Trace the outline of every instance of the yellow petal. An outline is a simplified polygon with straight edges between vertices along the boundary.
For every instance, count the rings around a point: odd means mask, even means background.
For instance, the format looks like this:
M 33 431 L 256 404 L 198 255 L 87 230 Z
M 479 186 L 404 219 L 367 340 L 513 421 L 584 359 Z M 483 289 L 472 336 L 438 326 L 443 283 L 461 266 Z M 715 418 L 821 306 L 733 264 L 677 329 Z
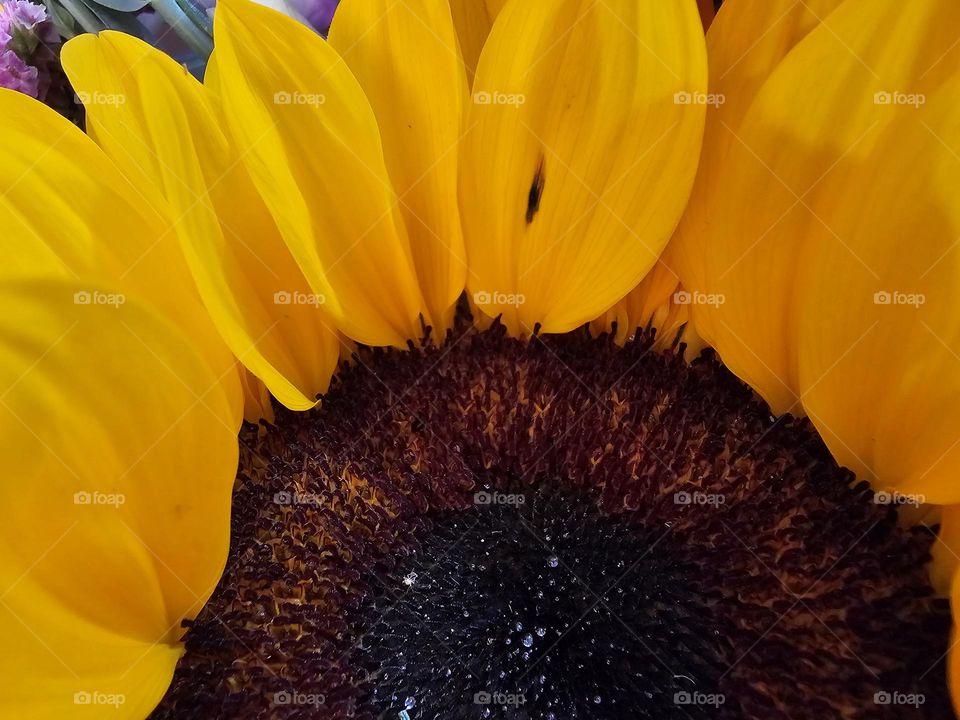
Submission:
M 545 332 L 563 332 L 596 318 L 636 286 L 655 263 L 677 223 L 692 184 L 703 129 L 704 105 L 699 101 L 706 88 L 706 63 L 703 33 L 695 3 L 624 0 L 598 3 L 587 0 L 565 0 L 547 3 L 509 2 L 498 18 L 482 54 L 474 88 L 462 158 L 460 197 L 470 269 L 467 285 L 485 314 L 499 316 L 514 334 L 530 333 L 538 323 Z
M 461 53 L 468 77 L 468 84 L 473 84 L 480 55 L 495 20 L 507 0 L 450 0 L 450 6 L 456 27 Z
M 387 169 L 400 202 L 421 290 L 434 328 L 441 333 L 449 326 L 456 301 L 464 290 L 467 266 L 457 196 L 458 145 L 462 135 L 468 92 L 449 6 L 432 0 L 410 0 L 399 4 L 390 0 L 344 0 L 338 7 L 329 36 L 330 44 L 339 52 L 360 83 L 375 112 L 382 138 Z
M 610 331 L 616 322 L 616 340 L 622 343 L 634 336 L 636 330 L 646 328 L 654 319 L 660 308 L 671 303 L 674 295 L 681 290 L 676 274 L 665 263 L 658 263 L 644 280 L 625 297 L 590 324 L 594 332 L 603 332 Z M 670 330 L 656 325 L 658 332 L 658 340 L 662 340 Z
M 231 490 L 238 462 L 231 403 L 216 374 L 177 328 L 129 298 L 120 304 L 76 304 L 74 294 L 88 291 L 88 285 L 67 279 L 21 279 L 0 284 L 0 414 L 3 418 L 0 448 L 7 465 L 0 487 L 5 519 L 0 530 L 0 626 L 6 650 L 0 659 L 2 717 L 62 718 L 84 711 L 125 718 L 143 718 L 161 698 L 181 651 L 182 619 L 194 617 L 218 582 L 228 551 Z M 114 286 L 96 286 L 95 293 L 116 294 Z
M 424 310 L 397 196 L 390 184 L 373 110 L 347 66 L 324 40 L 298 22 L 247 0 L 227 0 L 219 4 L 215 16 L 216 84 L 229 134 L 290 249 L 315 293 L 325 296 L 327 310 L 342 331 L 358 341 L 374 345 L 405 345 L 407 339 L 420 336 L 419 314 Z
M 954 79 L 949 78 L 960 54 L 955 38 L 960 27 L 960 6 L 937 0 L 898 5 L 848 0 L 794 48 L 761 88 L 737 130 L 723 169 L 711 181 L 714 187 L 705 248 L 705 290 L 725 302 L 696 309 L 698 328 L 709 315 L 706 334 L 727 365 L 762 394 L 776 411 L 807 412 L 837 459 L 879 487 L 922 496 L 920 500 L 940 504 L 960 503 L 960 487 L 952 479 L 960 466 L 960 418 L 955 409 L 960 329 L 955 311 L 959 290 L 954 245 L 960 229 L 955 193 L 960 171 Z
M 154 205 L 127 181 L 93 141 L 55 111 L 20 93 L 0 88 L 0 228 L 0 249 L 4 258 L 0 275 L 28 272 L 57 273 L 69 278 L 107 278 L 125 292 L 138 294 L 173 318 L 205 353 L 235 397 L 236 421 L 240 421 L 241 397 L 233 359 L 218 334 L 200 300 L 170 224 L 157 213 Z
M 960 566 L 960 505 L 951 505 L 943 508 L 940 521 L 940 528 L 936 542 L 932 549 L 933 560 L 930 566 L 931 585 L 940 595 L 949 596 L 957 571 Z
M 59 272 L 68 277 L 109 274 L 141 287 L 144 293 L 161 302 L 181 289 L 174 286 L 162 293 L 165 283 L 183 278 L 184 262 L 177 263 L 176 243 L 158 242 L 165 228 L 162 218 L 120 174 L 105 155 L 77 127 L 46 106 L 22 94 L 0 89 L 0 150 L 5 161 L 0 166 L 0 210 L 6 231 L 0 235 L 5 259 L 0 272 Z M 154 270 L 161 261 L 171 263 L 166 278 L 142 270 L 147 267 Z
M 811 306 L 800 301 L 798 290 L 811 282 L 801 271 L 805 256 L 819 253 L 817 237 L 843 252 L 844 265 L 884 285 L 877 262 L 869 263 L 842 222 L 857 223 L 857 213 L 870 204 L 870 162 L 879 162 L 878 144 L 892 120 L 916 109 L 905 105 L 881 105 L 885 92 L 905 99 L 914 93 L 932 93 L 944 79 L 955 51 L 958 7 L 938 0 L 925 0 L 907 5 L 848 0 L 816 27 L 786 57 L 760 88 L 738 126 L 721 125 L 731 144 L 721 167 L 705 177 L 711 191 L 703 227 L 704 291 L 725 298 L 722 306 L 698 308 L 694 316 L 702 333 L 720 351 L 726 365 L 760 391 L 777 413 L 800 408 L 799 398 L 804 392 L 798 376 L 796 328 L 801 317 L 813 317 Z M 832 294 L 819 309 L 834 318 L 850 316 L 835 309 L 843 306 L 838 290 L 846 294 L 849 278 L 835 266 L 828 271 Z M 824 357 L 826 364 L 837 362 L 868 328 L 869 322 Z M 720 31 L 722 20 L 735 21 L 732 7 L 725 8 L 710 34 Z M 843 179 L 850 167 L 866 167 L 857 181 Z M 864 462 L 850 465 L 863 470 Z
M 720 190 L 731 149 L 737 145 L 742 123 L 758 92 L 776 67 L 799 42 L 844 0 L 726 0 L 707 36 L 710 96 L 700 165 L 688 207 L 663 261 L 675 270 L 690 292 L 706 292 L 705 267 L 707 234 L 713 217 L 719 212 Z M 711 323 L 714 318 L 696 305 L 690 308 L 697 321 L 698 331 L 708 339 L 712 338 Z
M 960 75 L 925 99 L 925 106 L 900 115 L 880 136 L 872 155 L 824 180 L 823 194 L 812 208 L 831 228 L 809 232 L 811 251 L 800 270 L 796 299 L 799 307 L 792 340 L 797 356 L 797 379 L 805 409 L 838 460 L 882 488 L 917 496 L 920 501 L 941 504 L 960 503 L 960 412 L 956 400 L 960 392 L 960 257 L 956 246 L 960 231 L 960 206 L 955 191 L 960 184 L 960 113 L 956 101 L 960 88 Z
M 274 419 L 274 414 L 269 392 L 263 382 L 244 369 L 239 373 L 244 395 L 244 420 L 250 423 L 257 424 L 262 420 L 272 423 Z
M 162 197 L 201 296 L 224 339 L 238 359 L 266 384 L 279 401 L 293 409 L 308 409 L 327 388 L 338 358 L 338 343 L 331 319 L 326 316 L 321 298 L 312 291 L 287 248 L 237 154 L 219 128 L 202 86 L 165 54 L 132 37 L 108 31 L 97 37 L 85 34 L 66 43 L 62 60 L 75 88 L 87 98 L 122 96 L 124 103 L 90 103 L 86 119 L 104 150 L 146 195 L 157 193 Z

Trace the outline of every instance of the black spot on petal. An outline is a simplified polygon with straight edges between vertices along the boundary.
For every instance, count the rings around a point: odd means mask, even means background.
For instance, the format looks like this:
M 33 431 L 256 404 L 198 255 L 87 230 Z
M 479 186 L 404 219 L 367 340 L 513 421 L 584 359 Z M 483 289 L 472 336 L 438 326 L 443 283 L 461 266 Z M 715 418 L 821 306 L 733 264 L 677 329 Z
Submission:
M 545 183 L 545 159 L 542 155 L 540 160 L 529 190 L 526 217 L 526 222 L 528 225 L 532 223 L 536 214 L 539 210 L 543 194 Z

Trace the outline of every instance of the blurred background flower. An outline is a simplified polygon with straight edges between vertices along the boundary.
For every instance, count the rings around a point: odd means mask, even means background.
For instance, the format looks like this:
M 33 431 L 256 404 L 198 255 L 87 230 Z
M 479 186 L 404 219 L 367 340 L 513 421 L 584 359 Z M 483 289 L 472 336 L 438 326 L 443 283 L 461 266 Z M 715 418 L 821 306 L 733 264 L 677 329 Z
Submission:
M 80 110 L 64 107 L 64 102 L 74 105 L 59 65 L 59 49 L 61 41 L 86 32 L 94 33 L 109 29 L 122 31 L 147 41 L 176 58 L 197 76 L 201 76 L 212 48 L 212 17 L 216 0 L 43 0 L 43 4 L 22 0 L 0 0 L 0 86 L 22 92 L 52 105 L 66 115 Z M 275 8 L 326 35 L 339 0 L 262 0 L 262 4 Z
M 167 52 L 185 64 L 197 75 L 201 74 L 212 48 L 212 18 L 217 0 L 153 0 L 146 5 L 140 0 L 129 0 L 135 4 L 140 4 L 138 18 L 145 31 L 141 37 Z M 326 36 L 339 0 L 258 0 L 261 4 L 274 8 L 316 30 Z M 95 0 L 73 0 L 91 2 Z M 46 0 L 52 2 L 67 0 Z
M 14 89 L 39 99 L 44 99 L 50 87 L 49 61 L 55 54 L 60 39 L 52 26 L 43 7 L 31 3 L 26 0 L 12 0 L 0 6 L 0 85 Z
M 0 87 L 12 89 L 43 101 L 77 122 L 83 110 L 73 101 L 73 94 L 60 65 L 59 57 L 61 38 L 50 15 L 45 7 L 25 0 L 0 0 Z

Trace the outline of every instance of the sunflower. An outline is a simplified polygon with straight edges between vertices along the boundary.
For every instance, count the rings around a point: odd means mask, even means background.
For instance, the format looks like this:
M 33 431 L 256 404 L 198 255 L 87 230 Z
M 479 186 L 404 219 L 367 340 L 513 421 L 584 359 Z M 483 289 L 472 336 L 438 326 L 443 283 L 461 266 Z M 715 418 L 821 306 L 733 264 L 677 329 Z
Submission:
M 202 84 L 157 50 L 119 32 L 80 36 L 63 47 L 63 64 L 86 109 L 86 134 L 30 97 L 1 91 L 0 223 L 5 251 L 0 312 L 5 520 L 0 536 L 3 717 L 304 718 L 947 718 L 959 687 L 948 600 L 960 550 L 957 258 L 960 164 L 960 7 L 948 0 L 727 0 L 714 19 L 709 3 L 651 0 L 342 0 L 327 42 L 288 17 L 244 0 L 221 0 L 214 18 L 215 48 Z

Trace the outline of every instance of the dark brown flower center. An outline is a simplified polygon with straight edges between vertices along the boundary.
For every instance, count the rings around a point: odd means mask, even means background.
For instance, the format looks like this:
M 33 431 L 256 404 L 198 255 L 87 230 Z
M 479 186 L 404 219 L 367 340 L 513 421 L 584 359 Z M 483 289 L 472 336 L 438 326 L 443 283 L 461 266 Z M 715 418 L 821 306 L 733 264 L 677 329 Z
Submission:
M 359 656 L 369 674 L 373 705 L 385 717 L 399 717 L 404 709 L 413 717 L 653 718 L 674 716 L 703 717 L 724 701 L 718 690 L 725 633 L 710 609 L 711 604 L 685 549 L 676 545 L 670 526 L 650 528 L 598 513 L 593 497 L 558 493 L 554 483 L 543 482 L 532 488 L 519 482 L 503 488 L 487 487 L 475 493 L 473 507 L 440 515 L 421 532 L 414 550 L 392 567 L 378 569 L 379 586 L 363 614 L 370 619 Z M 703 696 L 702 706 L 693 703 L 693 693 Z
M 508 339 L 497 325 L 485 333 L 464 329 L 443 344 L 405 352 L 365 350 L 341 374 L 319 410 L 301 415 L 279 411 L 276 425 L 243 430 L 243 464 L 236 484 L 232 549 L 223 580 L 208 605 L 186 632 L 187 651 L 155 718 L 330 718 L 452 720 L 463 718 L 610 719 L 945 718 L 950 713 L 943 666 L 950 626 L 949 608 L 928 587 L 924 566 L 932 537 L 926 530 L 899 528 L 894 507 L 877 503 L 868 487 L 835 465 L 807 422 L 771 418 L 764 404 L 708 355 L 689 365 L 674 354 L 653 352 L 646 336 L 623 347 L 579 333 L 524 342 Z

